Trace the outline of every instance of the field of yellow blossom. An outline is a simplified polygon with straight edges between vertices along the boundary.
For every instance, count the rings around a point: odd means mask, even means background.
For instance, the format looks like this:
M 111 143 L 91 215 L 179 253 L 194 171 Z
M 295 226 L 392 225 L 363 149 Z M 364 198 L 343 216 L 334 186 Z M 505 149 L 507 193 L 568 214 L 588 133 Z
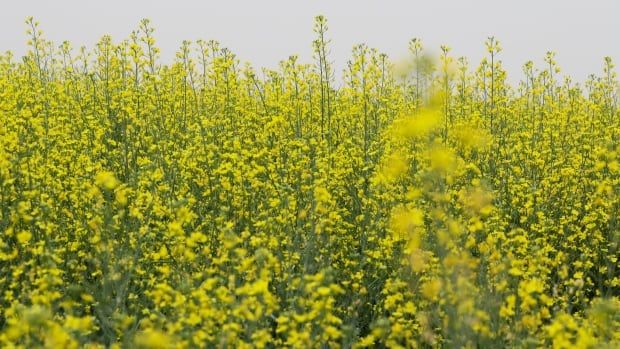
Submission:
M 474 67 L 442 45 L 439 57 L 431 59 L 419 39 L 410 40 L 410 62 L 399 64 L 366 45 L 355 46 L 341 78 L 337 80 L 329 54 L 330 41 L 324 16 L 315 18 L 314 62 L 302 63 L 293 55 L 274 69 L 256 70 L 215 41 L 183 42 L 173 62 L 162 65 L 151 24 L 146 20 L 123 42 L 104 36 L 92 50 L 49 42 L 33 19 L 27 19 L 30 51 L 19 59 L 8 52 L 0 56 L 0 348 L 362 348 L 366 347 L 409 348 L 620 348 L 620 89 L 612 60 L 604 58 L 601 73 L 580 84 L 561 77 L 552 51 L 541 68 L 526 62 L 520 84 L 509 84 L 501 62 L 501 47 L 493 36 L 486 41 L 486 57 Z

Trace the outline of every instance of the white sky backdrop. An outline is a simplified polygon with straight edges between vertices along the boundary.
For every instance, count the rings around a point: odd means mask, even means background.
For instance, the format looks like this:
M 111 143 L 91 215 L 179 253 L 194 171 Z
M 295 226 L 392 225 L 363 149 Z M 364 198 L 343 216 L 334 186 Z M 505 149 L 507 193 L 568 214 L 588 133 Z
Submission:
M 332 41 L 331 58 L 339 72 L 344 67 L 352 46 L 363 42 L 395 58 L 403 58 L 407 53 L 408 41 L 414 37 L 421 37 L 426 47 L 437 51 L 441 43 L 450 46 L 455 57 L 465 55 L 474 66 L 485 53 L 484 42 L 488 35 L 495 35 L 503 47 L 501 58 L 513 82 L 521 77 L 521 64 L 532 58 L 540 67 L 546 51 L 555 50 L 562 71 L 583 82 L 588 74 L 601 72 L 603 56 L 612 56 L 615 63 L 620 63 L 620 0 L 456 0 L 452 1 L 338 0 L 179 0 L 173 1 L 151 0 L 19 0 L 5 1 L 0 8 L 0 51 L 10 50 L 20 56 L 26 49 L 24 18 L 31 15 L 40 21 L 46 36 L 58 43 L 69 39 L 75 48 L 84 45 L 92 47 L 103 34 L 111 34 L 117 42 L 127 37 L 142 18 L 150 18 L 156 29 L 155 35 L 165 62 L 171 59 L 182 40 L 215 39 L 233 51 L 243 61 L 249 61 L 256 67 L 273 67 L 291 54 L 299 54 L 303 61 L 312 60 L 313 17 L 321 13 L 327 17 Z

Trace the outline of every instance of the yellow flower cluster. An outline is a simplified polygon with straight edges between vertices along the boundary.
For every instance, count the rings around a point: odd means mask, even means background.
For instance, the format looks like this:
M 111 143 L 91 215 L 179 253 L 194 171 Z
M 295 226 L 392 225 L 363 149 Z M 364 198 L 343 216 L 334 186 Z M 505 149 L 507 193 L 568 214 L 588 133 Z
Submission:
M 7 53 L 0 56 L 0 340 L 2 348 L 308 348 L 529 347 L 588 348 L 620 346 L 620 133 L 619 86 L 611 59 L 605 59 L 603 73 L 580 85 L 567 79 L 558 82 L 558 68 L 550 52 L 541 71 L 526 63 L 522 83 L 509 85 L 499 57 L 501 48 L 494 37 L 487 41 L 487 57 L 473 70 L 464 58 L 454 59 L 445 45 L 437 63 L 424 52 L 420 39 L 411 40 L 411 61 L 397 65 L 376 50 L 363 45 L 355 46 L 341 83 L 336 83 L 330 61 L 327 22 L 321 15 L 315 21 L 314 64 L 303 64 L 293 55 L 274 69 L 257 72 L 215 41 L 183 42 L 172 64 L 161 64 L 151 24 L 145 19 L 129 38 L 118 43 L 106 36 L 91 51 L 48 42 L 34 20 L 27 19 L 30 51 L 20 60 Z

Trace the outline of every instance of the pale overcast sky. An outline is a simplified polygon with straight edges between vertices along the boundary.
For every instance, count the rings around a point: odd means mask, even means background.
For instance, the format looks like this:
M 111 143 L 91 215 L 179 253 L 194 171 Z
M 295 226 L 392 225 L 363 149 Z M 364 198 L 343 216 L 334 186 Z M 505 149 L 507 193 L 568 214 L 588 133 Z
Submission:
M 601 71 L 603 56 L 612 56 L 617 64 L 620 60 L 620 0 L 614 0 L 462 0 L 458 1 L 322 0 L 201 0 L 110 0 L 100 1 L 78 0 L 21 0 L 4 2 L 0 11 L 0 51 L 12 50 L 16 55 L 24 53 L 26 41 L 24 19 L 31 15 L 39 20 L 46 36 L 58 43 L 67 39 L 76 47 L 83 45 L 90 47 L 104 34 L 111 34 L 116 41 L 126 38 L 142 18 L 150 18 L 156 29 L 156 35 L 164 60 L 172 58 L 182 40 L 215 39 L 233 51 L 243 61 L 249 61 L 256 67 L 274 67 L 291 54 L 299 54 L 304 61 L 311 60 L 313 17 L 321 13 L 328 18 L 332 43 L 332 59 L 338 69 L 344 67 L 353 45 L 364 42 L 395 58 L 406 55 L 408 40 L 419 36 L 428 48 L 437 49 L 442 43 L 452 47 L 454 56 L 466 56 L 476 64 L 484 53 L 484 41 L 490 34 L 499 39 L 503 47 L 501 58 L 513 79 L 520 77 L 522 64 L 530 58 L 540 64 L 547 50 L 557 51 L 557 60 L 564 72 L 572 75 L 576 80 L 583 81 L 588 74 Z

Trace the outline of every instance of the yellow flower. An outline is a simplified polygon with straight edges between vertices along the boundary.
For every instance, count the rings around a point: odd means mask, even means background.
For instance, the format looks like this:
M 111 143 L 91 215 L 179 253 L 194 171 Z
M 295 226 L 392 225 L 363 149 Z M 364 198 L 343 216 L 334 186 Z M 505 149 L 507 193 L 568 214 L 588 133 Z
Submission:
M 456 158 L 454 152 L 449 148 L 441 146 L 434 146 L 429 152 L 430 164 L 430 168 L 433 170 L 444 174 L 453 171 L 455 168 L 456 162 Z
M 407 139 L 414 138 L 419 138 L 427 135 L 439 126 L 440 118 L 439 112 L 433 109 L 423 111 L 418 115 L 404 117 L 396 127 L 396 135 Z
M 441 291 L 442 287 L 442 281 L 436 278 L 424 282 L 423 284 L 422 284 L 420 289 L 421 293 L 426 299 L 431 300 L 437 300 L 439 296 L 439 292 Z
M 30 241 L 32 237 L 32 233 L 24 230 L 25 231 L 21 231 L 16 235 L 17 239 L 18 242 L 23 245 L 27 245 Z
M 134 344 L 136 348 L 149 349 L 167 349 L 173 347 L 173 342 L 171 337 L 163 332 L 152 329 L 148 329 L 137 333 L 134 340 Z
M 422 210 L 415 208 L 398 207 L 392 212 L 390 225 L 391 229 L 397 238 L 401 238 L 406 236 L 416 227 L 422 226 L 424 223 L 424 213 Z
M 95 184 L 104 189 L 109 190 L 113 190 L 120 184 L 112 172 L 106 171 L 102 171 L 97 174 L 95 178 Z
M 387 183 L 393 182 L 398 179 L 407 172 L 408 168 L 408 164 L 407 160 L 403 155 L 398 153 L 394 153 L 386 159 L 386 163 L 383 167 L 379 174 L 379 179 Z

